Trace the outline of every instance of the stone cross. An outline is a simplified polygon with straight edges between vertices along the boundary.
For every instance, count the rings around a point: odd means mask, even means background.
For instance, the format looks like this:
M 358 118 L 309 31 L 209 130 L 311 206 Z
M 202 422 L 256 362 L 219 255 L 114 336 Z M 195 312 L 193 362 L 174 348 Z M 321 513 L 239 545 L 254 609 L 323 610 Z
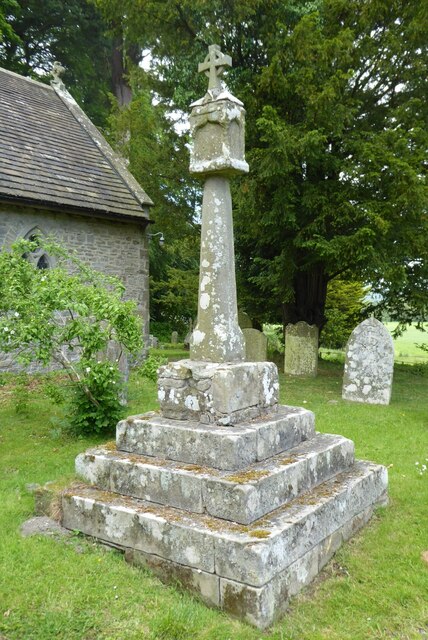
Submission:
M 62 81 L 61 77 L 65 71 L 65 69 L 61 64 L 60 62 L 56 61 L 53 64 L 53 65 L 51 73 L 52 77 L 51 84 L 62 88 L 66 88 L 65 87 Z
M 245 357 L 245 341 L 238 323 L 236 289 L 233 234 L 232 206 L 229 180 L 231 176 L 249 171 L 244 156 L 244 110 L 241 103 L 229 93 L 225 96 L 215 91 L 210 91 L 203 99 L 194 103 L 190 121 L 193 144 L 191 152 L 190 172 L 204 179 L 202 210 L 200 270 L 197 324 L 193 332 L 190 347 L 191 360 L 222 363 L 243 361 Z M 231 58 L 222 54 L 218 46 L 212 45 L 204 62 L 199 65 L 199 71 L 206 71 L 210 78 L 210 89 L 220 86 L 219 76 L 224 67 L 231 64 Z
M 223 73 L 226 66 L 232 67 L 232 61 L 230 56 L 222 53 L 218 45 L 209 45 L 209 52 L 203 62 L 198 64 L 198 72 L 204 72 L 209 79 L 208 89 L 211 90 L 216 88 L 220 88 L 221 84 L 220 78 Z

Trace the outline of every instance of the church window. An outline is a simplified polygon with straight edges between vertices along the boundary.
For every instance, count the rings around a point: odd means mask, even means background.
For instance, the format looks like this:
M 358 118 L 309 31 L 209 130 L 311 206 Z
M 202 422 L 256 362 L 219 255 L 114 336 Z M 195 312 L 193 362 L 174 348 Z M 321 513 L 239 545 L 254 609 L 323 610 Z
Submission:
M 48 255 L 45 250 L 41 247 L 37 247 L 34 251 L 30 252 L 26 252 L 23 257 L 27 259 L 28 261 L 39 269 L 47 269 L 52 266 Z M 34 242 L 43 236 L 42 232 L 38 228 L 34 228 L 23 237 L 27 240 Z

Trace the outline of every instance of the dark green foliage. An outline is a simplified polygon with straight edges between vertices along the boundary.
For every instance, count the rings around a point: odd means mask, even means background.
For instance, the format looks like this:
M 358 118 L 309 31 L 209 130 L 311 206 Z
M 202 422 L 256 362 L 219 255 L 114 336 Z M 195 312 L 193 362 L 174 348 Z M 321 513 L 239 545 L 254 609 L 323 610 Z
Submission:
M 154 85 L 162 104 L 188 110 L 188 104 L 206 91 L 206 79 L 196 74 L 197 62 L 204 58 L 207 45 L 216 42 L 233 57 L 234 65 L 226 80 L 231 89 L 245 104 L 247 111 L 247 156 L 252 171 L 234 184 L 238 279 L 240 301 L 256 321 L 294 322 L 303 319 L 322 328 L 326 320 L 324 312 L 328 281 L 351 272 L 354 277 L 371 283 L 374 291 L 383 294 L 383 306 L 403 321 L 426 314 L 427 252 L 426 182 L 427 116 L 426 88 L 427 68 L 427 13 L 419 0 L 375 0 L 363 3 L 359 0 L 282 1 L 239 0 L 235 2 L 183 0 L 179 3 L 97 0 L 109 16 L 124 22 L 129 37 L 151 49 L 155 60 Z
M 54 61 L 59 60 L 66 69 L 64 81 L 70 91 L 86 112 L 99 126 L 104 125 L 110 106 L 108 93 L 111 89 L 111 65 L 110 61 L 113 45 L 111 37 L 106 34 L 107 25 L 93 3 L 88 0 L 42 0 L 1 0 L 0 17 L 0 27 L 3 33 L 0 43 L 0 66 L 23 75 L 33 77 L 38 80 L 47 81 Z
M 141 183 L 156 205 L 153 211 L 154 224 L 150 227 L 150 233 L 162 232 L 166 243 L 160 247 L 157 236 L 150 241 L 150 250 L 151 298 L 150 302 L 151 318 L 154 322 L 168 323 L 174 329 L 184 332 L 190 318 L 196 316 L 199 264 L 199 226 L 195 218 L 195 209 L 200 198 L 200 185 L 188 177 L 188 163 L 187 136 L 176 132 L 165 105 L 159 104 L 155 107 L 152 103 L 154 81 L 141 69 L 134 69 L 131 80 L 133 98 L 128 106 L 115 109 L 110 119 L 110 136 L 113 144 L 123 156 L 129 159 L 129 167 L 133 174 Z

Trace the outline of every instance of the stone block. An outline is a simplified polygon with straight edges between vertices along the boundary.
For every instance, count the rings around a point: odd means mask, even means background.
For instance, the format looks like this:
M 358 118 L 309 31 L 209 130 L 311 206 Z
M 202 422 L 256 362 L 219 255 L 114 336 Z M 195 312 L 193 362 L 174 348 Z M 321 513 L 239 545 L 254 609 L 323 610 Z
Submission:
M 339 436 L 331 436 L 327 434 L 320 434 L 311 440 L 291 450 L 284 455 L 273 458 L 266 463 L 257 464 L 240 473 L 204 478 L 202 485 L 204 509 L 211 515 L 243 524 L 250 524 L 266 515 L 305 492 L 351 466 L 354 460 L 354 447 L 352 442 Z
M 314 325 L 309 325 L 305 322 L 301 321 L 296 324 L 290 324 L 286 326 L 285 335 L 285 350 L 284 373 L 295 376 L 302 376 L 315 377 L 317 374 L 318 358 L 318 328 Z
M 240 101 L 227 92 L 219 93 L 215 100 L 208 100 L 202 99 L 192 104 L 193 108 L 189 119 L 193 144 L 191 148 L 190 165 L 190 173 L 199 176 L 218 174 L 228 176 L 248 172 L 249 168 L 245 160 L 244 140 L 245 136 L 245 111 Z
M 162 418 L 151 413 L 130 417 L 118 423 L 116 433 L 117 450 L 149 456 L 161 457 L 186 463 L 228 470 L 242 469 L 252 464 L 269 458 L 295 446 L 314 435 L 314 416 L 312 412 L 300 408 L 280 406 L 275 414 L 262 420 L 256 420 L 235 426 L 209 425 Z
M 140 551 L 133 549 L 125 549 L 125 556 L 126 561 L 136 566 L 142 567 L 151 570 L 163 583 L 170 584 L 176 582 L 198 597 L 206 604 L 210 606 L 220 606 L 220 597 L 219 588 L 220 578 L 214 574 L 203 571 L 186 566 Z
M 196 528 L 193 521 L 175 510 L 130 498 L 126 498 L 110 493 L 98 491 L 90 488 L 65 492 L 62 499 L 63 515 L 62 525 L 66 528 L 80 531 L 88 535 L 124 548 L 129 547 L 211 573 L 214 573 L 214 546 L 212 536 L 202 527 Z
M 315 432 L 315 418 L 312 412 L 302 408 L 286 406 L 279 406 L 277 416 L 269 417 L 257 423 L 251 423 L 251 426 L 257 430 L 257 450 L 256 459 L 260 461 L 287 450 L 298 445 L 299 443 L 312 437 Z
M 267 584 L 257 588 L 240 583 L 233 580 L 220 578 L 220 599 L 221 607 L 228 613 L 260 629 L 266 629 L 286 611 L 288 606 L 290 597 L 297 594 L 300 590 L 314 579 L 318 572 L 318 549 L 315 547 L 278 574 Z
M 246 420 L 256 418 L 266 413 L 266 409 L 273 410 L 277 407 L 279 388 L 277 368 L 273 363 L 266 362 L 244 363 L 211 363 L 183 360 L 160 368 L 158 383 L 158 395 L 162 417 L 180 420 L 196 420 L 203 423 L 236 424 Z
M 206 425 L 195 422 L 186 422 L 158 417 L 145 420 L 144 417 L 118 422 L 116 433 L 117 449 L 124 451 L 151 456 L 157 456 L 186 463 L 232 470 L 243 468 L 256 461 L 256 450 L 257 434 L 255 430 L 247 426 L 231 427 L 224 427 L 217 425 Z
M 374 318 L 369 318 L 358 325 L 353 331 L 349 339 L 346 349 L 346 356 L 343 380 L 342 399 L 371 404 L 389 404 L 391 395 L 394 361 L 394 347 L 392 338 L 385 326 Z

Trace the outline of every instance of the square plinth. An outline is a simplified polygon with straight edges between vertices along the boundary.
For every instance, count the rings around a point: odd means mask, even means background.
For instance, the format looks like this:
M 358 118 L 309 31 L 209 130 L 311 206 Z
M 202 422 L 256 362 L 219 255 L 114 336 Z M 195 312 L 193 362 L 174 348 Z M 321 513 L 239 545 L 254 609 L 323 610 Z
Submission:
M 170 419 L 197 421 L 204 424 L 215 423 L 225 425 L 236 424 L 274 412 L 277 406 L 279 389 L 277 366 L 269 362 L 215 363 L 187 360 L 183 360 L 163 366 L 159 369 L 158 386 L 158 396 L 162 416 Z

